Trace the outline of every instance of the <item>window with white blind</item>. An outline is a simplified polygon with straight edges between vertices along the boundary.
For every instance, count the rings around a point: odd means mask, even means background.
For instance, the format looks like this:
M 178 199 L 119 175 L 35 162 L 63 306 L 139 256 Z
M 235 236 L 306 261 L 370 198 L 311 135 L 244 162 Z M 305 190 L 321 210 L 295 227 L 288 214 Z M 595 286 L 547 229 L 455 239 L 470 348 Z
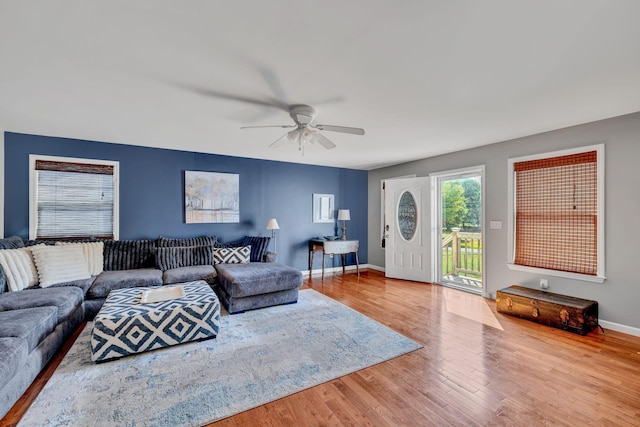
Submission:
M 68 158 L 34 155 L 30 155 L 30 239 L 89 238 L 118 239 L 118 162 L 89 159 Z
M 603 176 L 604 160 L 604 145 L 593 146 L 513 159 L 509 160 L 510 174 L 510 205 L 513 209 L 509 227 L 511 248 L 510 268 L 597 282 L 604 282 L 604 180 Z

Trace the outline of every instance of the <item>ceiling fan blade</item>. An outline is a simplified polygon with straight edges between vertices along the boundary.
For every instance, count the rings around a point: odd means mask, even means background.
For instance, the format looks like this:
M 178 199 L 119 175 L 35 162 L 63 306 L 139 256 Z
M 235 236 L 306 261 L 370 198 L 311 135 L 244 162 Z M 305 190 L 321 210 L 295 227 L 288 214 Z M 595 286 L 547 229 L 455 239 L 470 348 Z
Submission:
M 276 98 L 284 102 L 287 98 L 283 88 L 275 74 L 272 70 L 266 67 L 260 67 L 260 73 L 267 84 L 272 91 Z
M 286 138 L 289 133 L 286 133 L 283 135 L 271 144 L 270 143 L 269 147 L 274 148 L 276 148 L 283 144 L 286 140 Z
M 240 127 L 240 129 L 244 129 L 261 128 L 291 128 L 298 127 L 295 125 L 259 125 L 257 126 L 244 126 Z
M 313 127 L 319 130 L 324 130 L 328 131 L 345 133 L 357 135 L 364 135 L 365 133 L 364 129 L 360 128 L 340 126 L 319 124 L 313 125 Z
M 315 133 L 316 141 L 317 142 L 325 148 L 328 149 L 332 149 L 336 147 L 336 145 L 322 134 L 318 132 Z
M 280 100 L 272 98 L 259 99 L 241 95 L 227 93 L 213 89 L 205 88 L 187 84 L 177 83 L 173 83 L 177 86 L 203 96 L 234 101 L 256 105 L 275 108 L 289 112 L 289 105 L 286 103 Z

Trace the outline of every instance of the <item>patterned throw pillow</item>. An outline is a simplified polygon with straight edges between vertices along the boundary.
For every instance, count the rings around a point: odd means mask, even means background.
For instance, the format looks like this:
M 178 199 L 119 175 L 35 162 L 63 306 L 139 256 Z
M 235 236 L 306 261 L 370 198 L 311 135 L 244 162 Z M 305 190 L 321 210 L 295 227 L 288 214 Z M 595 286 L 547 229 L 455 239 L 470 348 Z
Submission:
M 218 248 L 214 249 L 214 260 L 216 264 L 240 264 L 249 263 L 250 261 L 251 246 L 241 246 L 243 247 L 225 248 Z
M 160 270 L 165 271 L 175 268 L 190 266 L 207 265 L 213 265 L 213 248 L 207 244 L 203 246 L 175 247 L 162 247 L 156 248 L 156 260 L 157 266 Z

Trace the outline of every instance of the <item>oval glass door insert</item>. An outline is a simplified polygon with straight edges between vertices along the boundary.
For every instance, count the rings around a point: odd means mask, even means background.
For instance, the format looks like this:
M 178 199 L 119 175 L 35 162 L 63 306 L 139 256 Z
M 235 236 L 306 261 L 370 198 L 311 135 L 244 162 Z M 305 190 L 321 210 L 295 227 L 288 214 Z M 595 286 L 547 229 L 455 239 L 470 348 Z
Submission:
M 400 197 L 397 212 L 397 221 L 400 233 L 405 241 L 410 241 L 415 235 L 417 227 L 417 205 L 413 196 L 409 191 L 405 191 Z

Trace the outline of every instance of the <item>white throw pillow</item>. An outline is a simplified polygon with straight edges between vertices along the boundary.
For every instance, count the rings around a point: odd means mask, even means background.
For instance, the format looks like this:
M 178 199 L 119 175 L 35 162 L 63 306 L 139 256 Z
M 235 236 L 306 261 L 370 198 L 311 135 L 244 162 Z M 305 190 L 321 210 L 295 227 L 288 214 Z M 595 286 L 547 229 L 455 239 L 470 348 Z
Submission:
M 100 241 L 98 242 L 56 242 L 56 246 L 78 246 L 82 248 L 88 268 L 89 272 L 92 276 L 96 276 L 102 273 L 104 265 L 104 258 L 103 254 L 104 248 L 104 242 Z
M 69 246 L 37 246 L 32 248 L 33 259 L 37 268 L 39 278 L 40 286 L 44 288 L 54 284 L 90 278 L 90 274 L 82 247 L 74 244 Z
M 26 248 L 0 250 L 0 264 L 7 280 L 9 291 L 19 291 L 28 287 L 38 284 L 38 274 L 32 256 L 32 247 L 24 247 Z

